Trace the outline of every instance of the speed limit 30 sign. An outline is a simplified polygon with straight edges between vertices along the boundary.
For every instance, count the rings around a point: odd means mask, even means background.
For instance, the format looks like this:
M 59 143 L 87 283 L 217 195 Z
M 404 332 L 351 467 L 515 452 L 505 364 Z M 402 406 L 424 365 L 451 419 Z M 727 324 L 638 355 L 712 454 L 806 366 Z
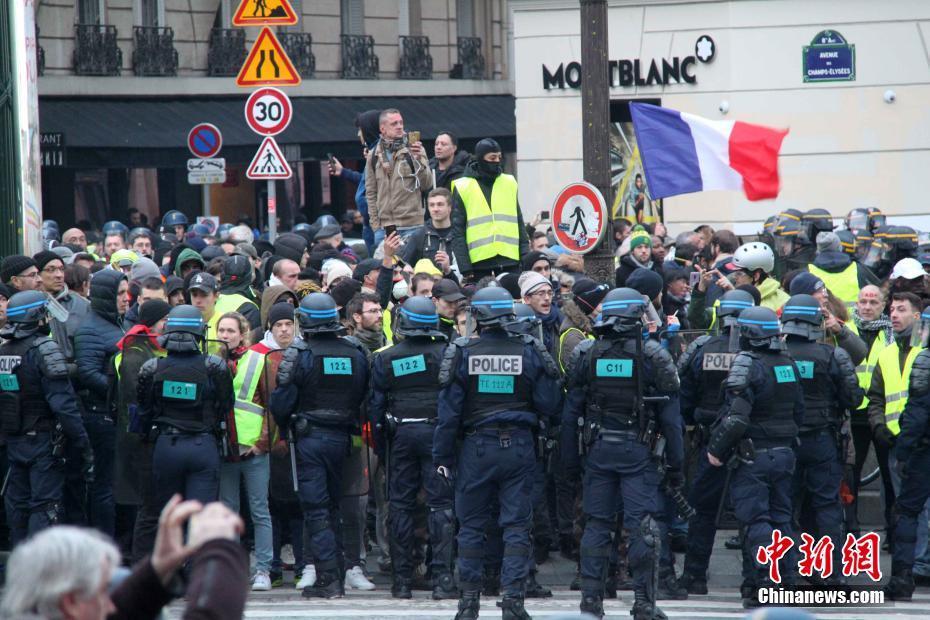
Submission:
M 286 129 L 292 119 L 292 109 L 290 100 L 284 92 L 275 88 L 263 87 L 253 92 L 248 98 L 245 108 L 245 119 L 252 130 L 261 135 L 270 136 L 277 135 Z

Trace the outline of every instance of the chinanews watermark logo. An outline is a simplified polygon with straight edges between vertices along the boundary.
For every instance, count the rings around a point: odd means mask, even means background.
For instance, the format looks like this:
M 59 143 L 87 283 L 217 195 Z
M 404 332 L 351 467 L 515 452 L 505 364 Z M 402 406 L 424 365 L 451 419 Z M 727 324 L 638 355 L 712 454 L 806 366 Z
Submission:
M 795 545 L 795 541 L 775 528 L 770 544 L 758 547 L 755 558 L 760 565 L 768 567 L 768 579 L 775 586 L 761 587 L 757 594 L 759 603 L 769 605 L 817 607 L 846 606 L 873 606 L 885 604 L 884 593 L 879 585 L 882 578 L 880 563 L 880 539 L 877 533 L 871 532 L 858 537 L 851 533 L 847 534 L 840 553 L 842 566 L 834 567 L 835 543 L 828 535 L 817 540 L 807 533 L 801 533 L 801 542 L 796 553 L 801 555 L 797 565 L 797 575 L 823 585 L 805 586 L 784 584 L 779 561 L 790 559 L 789 552 Z M 842 578 L 860 577 L 868 577 L 871 584 L 847 585 Z

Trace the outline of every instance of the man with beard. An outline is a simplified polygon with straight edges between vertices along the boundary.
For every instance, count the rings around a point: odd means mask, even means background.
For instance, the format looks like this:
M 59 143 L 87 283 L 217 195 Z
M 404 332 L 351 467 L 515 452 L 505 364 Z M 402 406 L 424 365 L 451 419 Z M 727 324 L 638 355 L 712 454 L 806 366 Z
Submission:
M 359 293 L 350 300 L 346 307 L 346 316 L 350 323 L 350 334 L 360 341 L 371 354 L 385 345 L 385 338 L 382 330 L 383 312 L 378 297 L 369 293 Z

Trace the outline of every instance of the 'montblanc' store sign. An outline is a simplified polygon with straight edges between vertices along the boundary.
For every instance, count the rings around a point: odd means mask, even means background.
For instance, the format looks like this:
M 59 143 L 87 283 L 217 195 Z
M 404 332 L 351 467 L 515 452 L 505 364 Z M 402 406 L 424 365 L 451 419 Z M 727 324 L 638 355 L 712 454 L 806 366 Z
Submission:
M 716 45 L 708 35 L 701 35 L 695 45 L 695 55 L 682 57 L 675 56 L 669 59 L 652 59 L 648 64 L 640 59 L 608 60 L 609 83 L 611 87 L 622 87 L 679 84 L 683 83 L 694 84 L 697 80 L 694 69 L 698 61 L 705 63 L 711 62 L 716 54 Z M 543 63 L 542 68 L 543 87 L 545 90 L 570 88 L 579 89 L 582 81 L 582 66 L 577 60 L 566 63 L 562 63 L 552 71 Z

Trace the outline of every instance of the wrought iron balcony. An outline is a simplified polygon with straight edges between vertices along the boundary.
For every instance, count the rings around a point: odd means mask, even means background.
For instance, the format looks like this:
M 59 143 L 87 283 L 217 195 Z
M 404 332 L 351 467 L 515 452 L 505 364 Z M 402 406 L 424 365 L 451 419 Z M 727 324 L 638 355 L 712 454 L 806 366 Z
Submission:
M 481 45 L 482 41 L 480 37 L 459 37 L 457 41 L 458 55 L 458 61 L 450 73 L 450 78 L 463 79 L 485 79 L 485 60 L 481 51 Z
M 237 76 L 246 56 L 245 29 L 231 29 L 215 28 L 211 31 L 208 55 L 208 75 L 220 77 Z
M 75 29 L 75 47 L 72 59 L 74 72 L 78 75 L 92 75 L 115 76 L 120 74 L 122 61 L 122 53 L 117 42 L 117 30 L 115 26 L 92 24 L 76 24 Z
M 342 77 L 346 79 L 377 79 L 379 68 L 379 60 L 374 51 L 374 41 L 372 35 L 346 35 L 341 35 Z
M 132 63 L 135 76 L 177 76 L 178 64 L 178 53 L 173 44 L 173 29 L 169 27 L 145 27 L 135 26 L 134 31 L 134 49 L 132 55 Z
M 43 47 L 39 44 L 39 40 L 40 32 L 37 24 L 35 28 L 36 34 L 37 71 L 39 76 L 44 75 L 45 65 L 45 51 Z
M 432 79 L 433 61 L 429 51 L 430 43 L 428 36 L 400 36 L 401 55 L 400 60 L 400 79 Z
M 310 33 L 294 32 L 280 32 L 278 37 L 288 56 L 302 79 L 309 79 L 313 77 L 315 72 L 315 57 L 312 51 L 312 37 Z

